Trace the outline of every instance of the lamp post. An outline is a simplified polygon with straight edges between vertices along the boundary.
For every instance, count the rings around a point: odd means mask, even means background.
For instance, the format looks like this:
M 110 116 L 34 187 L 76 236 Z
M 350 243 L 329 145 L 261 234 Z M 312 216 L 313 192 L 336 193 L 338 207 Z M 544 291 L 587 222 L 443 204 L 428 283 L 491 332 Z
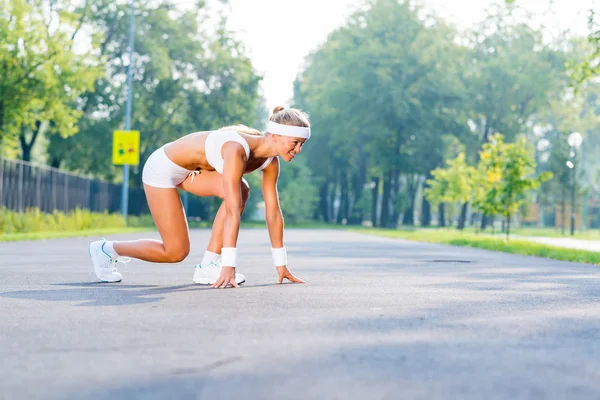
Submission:
M 131 0 L 130 7 L 129 41 L 129 63 L 127 71 L 127 92 L 126 113 L 125 130 L 129 131 L 131 127 L 132 92 L 132 70 L 133 58 L 134 36 L 134 0 Z M 129 164 L 123 164 L 123 180 L 121 192 L 121 213 L 126 219 L 128 214 L 128 194 L 129 190 L 128 186 L 129 182 Z
M 571 148 L 570 156 L 573 161 L 567 161 L 567 165 L 571 170 L 571 236 L 575 235 L 574 234 L 575 218 L 575 199 L 576 177 L 576 171 L 575 167 L 576 153 L 577 149 L 581 146 L 583 140 L 582 135 L 578 132 L 574 132 L 569 135 L 568 139 L 568 143 Z

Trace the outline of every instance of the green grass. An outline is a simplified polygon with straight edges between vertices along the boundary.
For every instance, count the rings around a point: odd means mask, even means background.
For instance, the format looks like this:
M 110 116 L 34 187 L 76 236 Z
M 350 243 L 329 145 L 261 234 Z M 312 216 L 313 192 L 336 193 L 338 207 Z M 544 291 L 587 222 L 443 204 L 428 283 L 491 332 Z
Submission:
M 579 230 L 575 230 L 574 235 L 570 236 L 570 228 L 566 227 L 563 235 L 561 228 L 550 228 L 543 227 L 539 228 L 535 227 L 525 227 L 517 228 L 511 227 L 510 236 L 530 236 L 566 238 L 571 238 L 589 240 L 600 240 L 600 229 L 591 229 L 583 231 Z M 464 232 L 473 233 L 477 233 L 474 227 L 471 226 L 464 229 Z M 500 229 L 496 229 L 493 235 L 500 236 L 506 236 Z M 428 228 L 416 228 L 419 229 L 453 229 L 451 228 L 445 228 L 432 227 Z M 484 233 L 492 234 L 492 230 L 488 227 Z
M 0 242 L 24 241 L 33 240 L 43 240 L 61 238 L 77 237 L 100 236 L 125 233 L 146 232 L 153 229 L 152 228 L 142 227 L 117 227 L 115 228 L 107 228 L 87 230 L 58 232 L 54 231 L 46 232 L 32 232 L 24 233 L 0 234 Z
M 156 229 L 152 222 L 146 218 L 137 218 L 132 220 L 134 226 L 119 226 L 121 222 L 117 222 L 117 226 L 94 229 L 71 230 L 65 231 L 41 231 L 29 232 L 7 233 L 0 233 L 0 242 L 24 241 L 35 240 L 43 240 L 60 238 L 79 237 L 111 235 L 125 233 L 148 232 Z M 339 226 L 316 222 L 303 222 L 292 224 L 286 224 L 286 229 L 317 229 L 322 228 L 335 229 L 333 228 L 342 229 L 347 228 L 344 226 Z M 189 221 L 189 229 L 210 229 L 212 226 L 212 221 Z M 260 228 L 266 228 L 266 221 L 249 221 L 247 222 L 242 222 L 241 227 L 245 229 Z
M 348 228 L 347 226 L 343 225 L 328 224 L 323 222 L 313 221 L 307 221 L 303 222 L 291 223 L 285 222 L 285 229 L 337 229 L 344 230 Z M 244 228 L 266 228 L 266 221 L 248 221 L 246 222 L 242 222 L 241 227 Z
M 454 229 L 423 229 L 395 230 L 372 228 L 349 228 L 350 231 L 373 235 L 404 239 L 422 242 L 437 243 L 477 248 L 516 254 L 535 256 L 559 260 L 595 264 L 600 264 L 600 252 L 595 252 L 557 247 L 518 239 L 511 239 L 507 241 L 502 238 L 488 234 L 477 234 L 466 232 L 460 232 Z
M 80 210 L 65 214 L 58 212 L 43 214 L 36 210 L 30 210 L 24 213 L 16 213 L 0 208 L 0 242 L 32 240 L 42 240 L 58 238 L 93 236 L 99 237 L 112 234 L 145 232 L 156 229 L 150 216 L 130 217 L 125 221 L 119 214 L 96 213 Z M 561 260 L 596 264 L 600 264 L 600 252 L 594 252 L 562 248 L 528 241 L 516 238 L 506 241 L 501 233 L 483 233 L 477 234 L 467 231 L 460 232 L 453 228 L 403 228 L 396 230 L 365 228 L 308 221 L 296 223 L 286 223 L 286 229 L 337 229 L 410 240 L 473 247 L 497 251 L 543 257 Z M 514 235 L 561 237 L 560 230 L 544 228 L 515 229 Z M 213 221 L 189 221 L 189 228 L 194 229 L 210 229 Z M 265 220 L 242 222 L 241 228 L 266 228 Z M 576 238 L 600 239 L 600 231 L 577 232 Z
M 600 229 L 591 229 L 583 231 L 577 230 L 574 232 L 574 236 L 570 236 L 570 230 L 567 226 L 563 235 L 560 228 L 541 228 L 531 227 L 515 228 L 511 227 L 510 236 L 536 236 L 540 237 L 571 238 L 587 240 L 600 240 Z M 398 227 L 402 230 L 440 230 L 457 231 L 455 227 L 445 228 L 434 227 Z M 504 237 L 506 234 L 499 229 L 497 229 L 492 233 L 492 229 L 488 227 L 482 234 L 493 235 L 497 237 Z M 476 229 L 472 226 L 464 228 L 463 232 L 468 233 L 477 234 Z

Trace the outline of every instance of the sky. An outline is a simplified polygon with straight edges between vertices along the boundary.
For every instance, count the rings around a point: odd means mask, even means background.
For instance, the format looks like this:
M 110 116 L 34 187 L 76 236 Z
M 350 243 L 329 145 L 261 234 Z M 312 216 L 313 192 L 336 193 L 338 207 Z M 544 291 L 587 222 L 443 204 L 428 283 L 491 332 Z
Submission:
M 305 57 L 320 46 L 326 39 L 329 33 L 343 24 L 354 9 L 365 2 L 362 0 L 229 0 L 228 27 L 236 33 L 236 37 L 243 42 L 256 70 L 263 75 L 262 87 L 268 108 L 272 109 L 276 105 L 288 106 L 293 96 L 293 81 L 302 67 Z M 538 26 L 543 23 L 549 32 L 569 29 L 580 35 L 587 34 L 587 11 L 594 6 L 600 8 L 600 0 L 516 0 L 525 10 L 532 12 L 531 23 Z M 421 4 L 455 24 L 460 28 L 467 28 L 484 19 L 487 10 L 495 2 L 491 0 L 421 0 Z

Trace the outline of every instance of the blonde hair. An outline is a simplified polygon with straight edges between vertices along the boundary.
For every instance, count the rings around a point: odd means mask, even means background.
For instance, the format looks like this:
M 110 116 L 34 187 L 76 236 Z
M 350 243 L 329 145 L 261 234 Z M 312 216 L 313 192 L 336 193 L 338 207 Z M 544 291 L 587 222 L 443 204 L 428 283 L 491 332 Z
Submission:
M 269 120 L 280 124 L 303 127 L 310 127 L 310 123 L 308 115 L 304 112 L 298 109 L 291 108 L 287 108 L 287 109 L 282 106 L 277 106 L 273 108 L 273 112 Z
M 262 133 L 256 129 L 250 128 L 244 125 L 238 124 L 237 125 L 233 125 L 220 128 L 219 130 L 227 130 L 231 131 L 231 130 L 242 133 L 251 135 L 262 136 Z

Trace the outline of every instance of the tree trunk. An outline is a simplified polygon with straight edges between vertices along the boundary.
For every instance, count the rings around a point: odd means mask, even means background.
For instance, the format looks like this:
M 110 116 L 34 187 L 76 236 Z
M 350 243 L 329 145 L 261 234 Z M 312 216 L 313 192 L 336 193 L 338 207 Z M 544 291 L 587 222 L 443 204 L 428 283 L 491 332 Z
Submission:
M 390 223 L 388 227 L 391 228 L 397 229 L 400 217 L 400 209 L 398 206 L 397 197 L 398 199 L 400 188 L 400 177 L 398 171 L 396 167 L 394 167 L 391 177 L 391 194 L 390 198 L 391 216 Z
M 391 194 L 391 188 L 392 184 L 391 179 L 391 171 L 388 171 L 384 179 L 382 199 L 381 214 L 380 223 L 382 227 L 386 228 L 390 228 L 390 208 L 389 206 Z
M 1 145 L 3 141 L 4 137 L 4 103 L 1 99 L 0 101 L 0 149 L 1 151 Z M 2 155 L 0 151 L 0 157 Z
M 377 215 L 377 207 L 379 195 L 379 186 L 380 178 L 376 176 L 371 178 L 375 183 L 375 185 L 372 191 L 371 219 L 372 225 L 374 227 L 379 226 Z
M 25 161 L 30 161 L 31 157 L 31 149 L 27 142 L 25 135 L 25 128 L 21 126 L 21 132 L 19 136 L 19 140 L 21 149 L 21 159 Z
M 320 186 L 319 193 L 320 198 L 319 203 L 318 213 L 324 222 L 329 223 L 331 222 L 330 218 L 328 202 L 328 185 L 327 181 Z
M 331 185 L 329 185 L 330 187 L 329 202 L 328 200 L 329 214 L 331 223 L 335 223 L 335 209 L 334 204 L 336 199 L 337 193 L 337 182 L 333 181 Z
M 337 224 L 347 224 L 348 216 L 348 185 L 346 173 L 343 169 L 340 175 L 340 203 L 339 210 L 337 218 Z
M 566 193 L 564 185 L 562 189 L 561 200 L 561 227 L 562 235 L 566 234 L 565 233 L 565 222 L 566 202 Z
M 466 202 L 462 205 L 457 228 L 457 229 L 462 230 L 465 228 L 466 219 L 467 219 L 468 202 Z
M 25 132 L 22 128 L 19 138 L 21 146 L 22 154 L 22 160 L 27 161 L 31 161 L 31 152 L 33 145 L 34 145 L 40 130 L 41 124 L 41 120 L 36 120 L 34 130 L 33 130 L 31 139 L 28 143 L 25 136 Z
M 408 189 L 409 195 L 408 201 L 409 203 L 403 217 L 403 225 L 414 226 L 414 216 L 415 196 L 416 198 L 418 184 L 416 183 L 414 178 L 414 174 L 411 174 L 408 181 L 409 185 Z
M 445 210 L 444 203 L 440 203 L 438 206 L 438 211 L 439 219 L 438 224 L 440 227 L 444 227 L 446 226 L 445 215 Z
M 480 230 L 483 231 L 485 230 L 488 224 L 488 218 L 489 216 L 485 214 L 482 214 L 481 219 Z
M 511 217 L 510 213 L 509 213 L 506 220 L 506 237 L 507 241 L 509 239 L 510 231 L 510 221 Z
M 421 226 L 430 226 L 431 224 L 431 205 L 423 195 L 422 199 L 421 216 L 420 222 Z
M 365 193 L 365 187 L 367 172 L 367 157 L 361 145 L 358 151 L 358 169 L 353 180 L 353 201 L 349 209 L 348 223 L 351 224 L 358 225 L 362 223 L 364 217 L 363 210 L 354 211 L 355 205 L 359 203 Z
M 471 215 L 470 221 L 469 225 L 475 226 L 477 229 L 477 224 L 479 213 L 477 212 L 473 212 Z
M 54 168 L 59 169 L 60 169 L 62 160 L 57 157 L 51 157 L 49 161 L 49 165 Z

